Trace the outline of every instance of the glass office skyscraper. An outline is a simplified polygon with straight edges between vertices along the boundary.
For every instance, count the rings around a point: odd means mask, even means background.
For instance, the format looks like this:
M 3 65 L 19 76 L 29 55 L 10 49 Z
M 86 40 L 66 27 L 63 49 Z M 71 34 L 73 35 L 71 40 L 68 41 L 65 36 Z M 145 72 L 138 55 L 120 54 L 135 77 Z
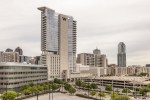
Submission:
M 122 42 L 121 41 L 118 45 L 118 53 L 117 58 L 119 68 L 120 67 L 126 67 L 126 45 Z
M 50 54 L 57 55 L 58 59 L 61 59 L 54 63 L 60 63 L 60 66 L 57 66 L 60 71 L 60 77 L 62 74 L 64 69 L 68 74 L 68 72 L 72 72 L 75 71 L 76 61 L 76 22 L 73 18 L 72 16 L 65 15 L 57 13 L 53 10 L 49 8 L 45 7 L 39 7 L 41 8 L 37 8 L 41 11 L 41 43 L 42 59 L 41 59 L 43 64 L 48 64 L 45 62 L 48 62 L 46 58 L 46 53 Z M 52 61 L 54 61 L 53 59 Z M 61 62 L 58 62 L 59 61 Z

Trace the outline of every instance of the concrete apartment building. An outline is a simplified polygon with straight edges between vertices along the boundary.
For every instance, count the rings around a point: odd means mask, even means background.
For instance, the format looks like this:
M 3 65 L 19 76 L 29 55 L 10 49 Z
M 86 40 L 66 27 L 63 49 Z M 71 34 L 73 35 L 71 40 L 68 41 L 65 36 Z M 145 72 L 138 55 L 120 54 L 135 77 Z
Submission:
M 40 65 L 36 65 L 16 63 L 6 63 L 2 62 L 4 63 L 0 63 L 0 90 L 2 91 L 6 90 L 6 88 L 7 86 L 7 89 L 12 90 L 17 90 L 20 86 L 24 84 L 28 84 L 32 82 L 36 84 L 38 83 L 42 83 L 47 81 L 47 66 Z
M 41 8 L 37 8 L 41 11 L 41 49 L 42 53 L 41 58 L 41 63 L 48 66 L 48 78 L 49 80 L 53 78 L 69 78 L 71 72 L 75 72 L 76 68 L 76 22 L 73 18 L 72 16 L 65 15 L 57 13 L 53 10 L 49 8 L 45 7 L 39 7 Z
M 99 49 L 95 49 L 94 51 L 93 49 L 93 54 L 88 53 L 84 53 L 78 54 L 77 59 L 77 63 L 87 66 L 94 67 L 105 67 L 106 68 L 108 64 L 107 65 L 107 60 L 106 55 L 102 54 L 101 53 Z
M 118 51 L 117 58 L 117 62 L 119 67 L 126 67 L 126 45 L 122 42 L 121 41 L 118 45 Z
M 19 56 L 18 52 L 0 52 L 0 62 L 19 62 Z

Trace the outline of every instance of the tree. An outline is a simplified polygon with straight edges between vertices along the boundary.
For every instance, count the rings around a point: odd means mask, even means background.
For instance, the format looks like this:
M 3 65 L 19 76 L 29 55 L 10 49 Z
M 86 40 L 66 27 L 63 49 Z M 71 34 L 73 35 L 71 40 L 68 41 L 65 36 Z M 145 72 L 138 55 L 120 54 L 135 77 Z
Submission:
M 105 89 L 105 90 L 110 91 L 112 91 L 112 85 L 108 84 L 106 84 Z
M 29 89 L 25 89 L 21 92 L 25 95 L 28 95 L 32 93 Z
M 145 76 L 149 73 L 142 73 L 144 72 L 140 73 L 140 76 Z
M 45 84 L 44 83 L 43 88 L 45 91 L 49 89 L 49 86 Z
M 67 83 L 65 83 L 64 85 L 65 91 L 66 89 L 68 92 L 71 87 L 71 85 Z
M 60 84 L 61 82 L 59 79 L 55 78 L 54 81 L 54 83 Z
M 81 85 L 82 82 L 80 80 L 76 80 L 75 84 L 78 86 L 82 86 Z
M 119 95 L 117 93 L 113 93 L 113 92 L 110 94 L 111 100 L 113 100 Z
M 32 94 L 38 91 L 37 87 L 35 86 L 27 88 L 26 92 L 28 89 Z
M 14 91 L 6 91 L 8 92 L 4 92 L 1 97 L 3 100 L 15 100 L 16 96 L 17 98 L 17 93 Z
M 130 89 L 126 88 L 125 87 L 122 91 L 122 93 L 131 93 Z
M 89 82 L 88 85 L 87 83 L 85 87 L 89 89 L 91 88 Z
M 119 95 L 115 97 L 114 100 L 130 100 L 130 98 L 126 95 Z
M 39 85 L 37 87 L 38 91 L 43 91 L 44 89 L 44 87 Z
M 84 81 L 81 83 L 81 87 L 85 88 L 86 87 L 86 83 Z
M 94 91 L 90 91 L 90 95 L 92 96 L 96 95 L 96 92 Z
M 98 87 L 95 83 L 91 83 L 90 86 L 91 89 L 97 89 Z
M 119 93 L 120 92 L 118 88 L 114 90 L 116 91 L 114 92 Z
M 72 87 L 70 89 L 69 87 L 69 92 L 70 94 L 74 94 L 76 91 L 76 89 Z
M 52 89 L 54 90 L 58 89 L 58 85 L 55 83 L 52 84 Z
M 32 87 L 36 85 L 32 82 L 28 84 L 30 85 L 28 86 L 30 86 Z
M 98 95 L 101 99 L 102 96 L 102 98 L 106 96 L 107 95 L 103 92 L 99 92 Z
M 27 84 L 25 84 L 21 86 L 20 90 L 23 91 L 26 89 L 28 89 L 30 86 Z
M 142 96 L 146 95 L 148 91 L 149 93 L 150 89 L 146 87 L 142 87 L 144 88 L 141 88 L 139 93 L 143 95 Z

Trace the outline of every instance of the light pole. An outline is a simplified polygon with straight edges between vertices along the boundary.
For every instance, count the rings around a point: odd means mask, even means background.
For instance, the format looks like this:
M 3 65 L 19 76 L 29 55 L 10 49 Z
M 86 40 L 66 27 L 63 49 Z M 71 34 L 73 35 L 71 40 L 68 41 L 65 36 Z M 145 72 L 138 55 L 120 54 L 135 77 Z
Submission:
M 38 79 L 37 81 L 37 100 L 38 100 Z
M 101 87 L 100 89 L 100 100 L 101 100 Z
M 50 100 L 50 85 L 48 80 L 48 84 L 49 92 L 49 100 Z
M 89 90 L 90 86 L 89 85 L 89 80 L 88 82 L 88 100 L 89 100 Z M 89 79 L 89 77 L 87 78 Z
M 54 88 L 53 83 L 54 81 L 52 79 L 52 100 L 53 100 L 53 86 Z
M 6 82 L 6 98 L 7 96 L 7 89 L 8 79 Z
M 112 82 L 113 94 L 113 100 L 114 100 L 114 85 L 113 80 L 112 78 Z

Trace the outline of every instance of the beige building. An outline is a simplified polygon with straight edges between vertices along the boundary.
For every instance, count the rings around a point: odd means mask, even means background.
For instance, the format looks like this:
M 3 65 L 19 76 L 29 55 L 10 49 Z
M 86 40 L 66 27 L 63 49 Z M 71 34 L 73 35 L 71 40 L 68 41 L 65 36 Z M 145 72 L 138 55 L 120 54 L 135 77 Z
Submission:
M 41 49 L 42 53 L 41 58 L 41 63 L 48 66 L 48 74 L 49 79 L 54 78 L 69 78 L 71 72 L 75 72 L 76 70 L 76 22 L 73 18 L 72 16 L 65 15 L 57 13 L 53 10 L 49 8 L 45 7 L 39 7 L 41 8 L 37 8 L 41 11 Z
M 71 73 L 70 78 L 89 78 L 89 77 L 91 78 L 95 78 L 103 76 L 104 76 L 108 73 L 105 73 L 105 70 L 108 70 L 103 67 L 94 67 L 86 66 L 81 64 L 77 64 L 76 69 L 77 69 L 75 73 Z
M 94 51 L 93 49 L 93 54 L 88 53 L 84 53 L 78 54 L 77 59 L 77 63 L 80 64 L 87 66 L 94 67 L 102 67 L 106 70 L 104 70 L 105 75 L 107 71 L 106 72 L 107 66 L 107 62 L 108 64 L 107 60 L 106 55 L 101 54 L 100 51 L 101 50 L 96 49 Z
M 120 75 L 127 76 L 131 76 L 140 75 L 142 73 L 147 73 L 147 77 L 148 76 L 150 75 L 150 68 L 149 67 L 139 66 L 132 66 L 124 67 L 110 66 L 107 70 L 108 75 L 115 76 L 122 76 Z
M 2 91 L 6 90 L 6 85 L 8 90 L 16 90 L 21 86 L 24 84 L 28 84 L 33 82 L 33 83 L 37 84 L 38 83 L 42 83 L 47 82 L 47 66 L 39 65 L 35 65 L 20 63 L 9 63 L 11 62 L 7 63 L 4 62 L 0 63 L 0 91 Z
M 19 56 L 18 52 L 0 52 L 0 61 L 3 62 L 19 62 Z

